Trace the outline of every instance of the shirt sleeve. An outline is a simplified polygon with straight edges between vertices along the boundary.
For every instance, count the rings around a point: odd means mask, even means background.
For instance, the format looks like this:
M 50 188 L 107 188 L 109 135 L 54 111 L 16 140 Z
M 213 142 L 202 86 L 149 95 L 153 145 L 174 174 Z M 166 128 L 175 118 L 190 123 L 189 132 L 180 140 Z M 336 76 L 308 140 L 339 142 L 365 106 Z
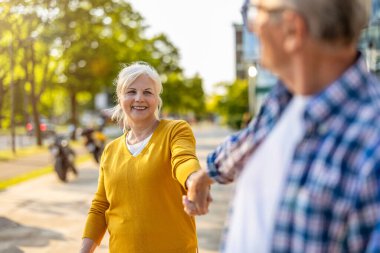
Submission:
M 235 177 L 241 170 L 245 163 L 246 158 L 251 154 L 253 147 L 253 126 L 256 121 L 251 121 L 248 127 L 227 137 L 227 139 L 212 152 L 208 155 L 207 160 L 207 172 L 210 178 L 217 182 L 222 184 L 226 184 L 234 181 Z
M 82 238 L 89 238 L 96 242 L 99 246 L 105 233 L 107 228 L 105 214 L 106 211 L 109 207 L 109 202 L 107 201 L 105 189 L 104 184 L 104 175 L 102 166 L 103 162 L 102 162 L 99 170 L 98 187 L 94 197 L 88 214 L 86 223 Z M 102 156 L 102 161 L 107 154 L 105 150 Z
M 271 130 L 283 110 L 292 98 L 292 94 L 288 91 L 283 83 L 279 81 L 271 90 L 261 107 L 258 113 L 245 129 L 231 135 L 207 157 L 207 174 L 215 181 L 224 184 L 234 181 L 245 165 L 247 160 Z
M 171 150 L 171 161 L 173 173 L 173 177 L 177 179 L 183 187 L 185 190 L 186 188 L 185 184 L 189 175 L 194 172 L 200 169 L 200 165 L 198 160 L 196 156 L 195 147 L 196 142 L 191 128 L 187 122 L 183 121 L 178 121 L 174 126 L 172 130 L 171 137 L 171 144 L 170 142 Z

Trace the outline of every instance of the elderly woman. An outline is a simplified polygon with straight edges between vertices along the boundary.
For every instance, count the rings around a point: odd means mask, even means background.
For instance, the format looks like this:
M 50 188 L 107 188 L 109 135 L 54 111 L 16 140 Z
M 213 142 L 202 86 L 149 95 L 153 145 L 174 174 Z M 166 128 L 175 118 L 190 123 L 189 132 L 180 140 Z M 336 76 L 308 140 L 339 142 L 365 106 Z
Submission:
M 197 253 L 197 244 L 195 223 L 194 218 L 189 216 L 184 212 L 182 204 L 182 197 L 186 192 L 190 179 L 190 175 L 201 167 L 195 153 L 195 141 L 191 128 L 185 121 L 159 119 L 159 113 L 162 103 L 159 95 L 162 91 L 162 85 L 158 74 L 152 67 L 145 63 L 139 62 L 126 67 L 119 73 L 116 84 L 116 88 L 118 104 L 114 109 L 113 117 L 124 127 L 124 134 L 107 145 L 102 156 L 97 190 L 90 209 L 84 231 L 81 253 L 88 252 L 93 252 L 100 243 L 106 230 L 110 233 L 109 248 L 110 252 L 135 253 Z

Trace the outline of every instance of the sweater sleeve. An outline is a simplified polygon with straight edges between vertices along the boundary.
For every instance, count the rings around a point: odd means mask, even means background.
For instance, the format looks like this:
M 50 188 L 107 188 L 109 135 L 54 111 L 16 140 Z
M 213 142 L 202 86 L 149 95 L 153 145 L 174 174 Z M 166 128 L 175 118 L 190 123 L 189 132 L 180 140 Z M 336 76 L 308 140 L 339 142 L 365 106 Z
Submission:
M 99 245 L 101 242 L 106 230 L 107 226 L 106 222 L 105 213 L 109 206 L 109 203 L 107 199 L 104 184 L 104 176 L 102 163 L 101 161 L 101 165 L 99 170 L 98 187 L 94 197 L 88 214 L 86 223 L 82 238 L 89 238 L 95 241 Z M 102 160 L 107 155 L 105 150 L 102 156 Z
M 200 165 L 198 160 L 196 156 L 195 147 L 196 142 L 191 128 L 187 122 L 183 121 L 177 121 L 172 130 L 170 146 L 171 148 L 171 160 L 173 177 L 177 179 L 185 190 L 186 188 L 185 184 L 189 175 L 194 172 L 200 169 Z

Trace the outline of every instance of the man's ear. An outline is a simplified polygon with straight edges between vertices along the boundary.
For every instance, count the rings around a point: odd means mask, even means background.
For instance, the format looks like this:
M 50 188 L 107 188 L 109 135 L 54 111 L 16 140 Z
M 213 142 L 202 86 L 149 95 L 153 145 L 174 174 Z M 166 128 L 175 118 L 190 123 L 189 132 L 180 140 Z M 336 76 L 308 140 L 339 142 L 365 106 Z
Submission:
M 306 39 L 307 33 L 307 27 L 306 22 L 302 16 L 297 13 L 289 11 L 285 11 L 283 14 L 283 18 L 282 20 L 283 24 L 282 26 L 284 42 L 283 43 L 285 52 L 294 52 L 299 50 L 303 46 Z

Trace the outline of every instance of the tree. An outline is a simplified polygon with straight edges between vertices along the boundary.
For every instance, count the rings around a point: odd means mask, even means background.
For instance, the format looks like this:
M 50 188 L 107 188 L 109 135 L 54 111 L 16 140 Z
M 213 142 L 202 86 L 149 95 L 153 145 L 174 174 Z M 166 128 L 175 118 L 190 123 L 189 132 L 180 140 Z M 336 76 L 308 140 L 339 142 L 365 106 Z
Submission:
M 241 127 L 243 118 L 245 114 L 249 111 L 248 102 L 248 84 L 246 80 L 237 80 L 232 83 L 219 83 L 215 86 L 220 90 L 224 90 L 224 94 L 214 94 L 211 99 L 213 100 L 213 106 L 209 109 L 220 114 L 223 118 L 226 123 L 231 127 L 237 129 Z
M 3 0 L 0 9 L 0 25 L 5 28 L 0 31 L 0 60 L 3 64 L 0 73 L 0 128 L 3 123 L 2 118 L 9 116 L 9 92 L 10 74 L 9 49 L 10 42 L 13 48 L 15 92 L 22 102 L 18 103 L 16 110 L 16 118 L 24 119 L 24 123 L 32 118 L 35 126 L 39 125 L 41 114 L 55 117 L 62 113 L 70 115 L 70 122 L 76 126 L 78 114 L 83 108 L 91 108 L 94 96 L 100 91 L 106 90 L 113 92 L 113 81 L 123 64 L 141 60 L 147 62 L 157 69 L 164 79 L 168 79 L 168 86 L 173 86 L 173 89 L 165 89 L 165 96 L 169 98 L 164 104 L 169 111 L 177 111 L 183 113 L 190 111 L 202 111 L 203 96 L 202 81 L 200 77 L 187 79 L 183 77 L 183 71 L 179 64 L 179 51 L 164 34 L 158 34 L 149 38 L 145 34 L 146 27 L 143 18 L 138 12 L 134 11 L 131 5 L 125 1 L 87 0 L 78 1 L 74 0 L 53 1 L 49 0 L 31 0 L 27 1 L 17 0 Z M 175 107 L 175 101 L 170 97 L 180 91 L 181 102 L 179 107 Z M 36 137 L 38 145 L 42 145 L 41 134 L 37 126 Z M 13 40 L 9 41 L 12 34 Z
M 8 28 L 4 30 L 5 39 L 12 38 L 10 42 L 13 49 L 11 57 L 14 64 L 14 69 L 10 72 L 15 74 L 15 83 L 20 84 L 29 85 L 29 89 L 25 87 L 24 91 L 29 91 L 29 97 L 31 105 L 34 125 L 39 127 L 39 113 L 37 104 L 48 82 L 47 78 L 49 65 L 44 61 L 44 57 L 49 55 L 49 51 L 47 47 L 48 43 L 40 41 L 38 37 L 41 32 L 47 24 L 49 20 L 43 18 L 44 15 L 40 13 L 39 7 L 46 5 L 46 1 L 25 2 L 23 1 L 6 1 L 2 7 L 1 14 L 1 22 L 6 23 Z M 42 145 L 40 128 L 36 127 L 36 136 L 38 145 Z

